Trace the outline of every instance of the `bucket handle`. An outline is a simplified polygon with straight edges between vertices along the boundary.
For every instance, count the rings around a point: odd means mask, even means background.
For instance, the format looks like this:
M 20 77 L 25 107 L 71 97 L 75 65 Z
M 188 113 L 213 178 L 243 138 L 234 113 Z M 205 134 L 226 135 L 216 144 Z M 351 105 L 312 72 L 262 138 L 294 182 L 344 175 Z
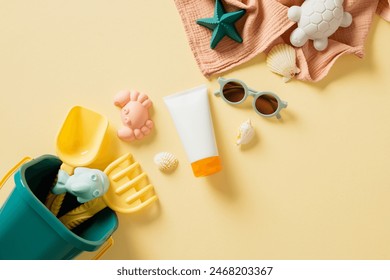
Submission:
M 107 251 L 114 243 L 114 240 L 112 236 L 110 236 L 100 249 L 92 259 L 93 260 L 99 260 Z
M 33 158 L 26 156 L 18 163 L 8 171 L 0 181 L 0 190 L 3 186 L 14 173 L 25 163 L 31 160 Z

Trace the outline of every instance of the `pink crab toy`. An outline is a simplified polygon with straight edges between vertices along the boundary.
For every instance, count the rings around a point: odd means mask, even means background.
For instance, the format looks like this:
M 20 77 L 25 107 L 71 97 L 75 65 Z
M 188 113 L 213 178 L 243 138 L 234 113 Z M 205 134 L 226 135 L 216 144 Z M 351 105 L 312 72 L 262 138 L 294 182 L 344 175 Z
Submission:
M 135 90 L 127 91 L 129 90 L 124 90 L 117 93 L 114 99 L 114 104 L 121 108 L 121 119 L 124 126 L 118 130 L 118 137 L 125 141 L 132 141 L 136 139 L 141 139 L 150 133 L 154 125 L 153 121 L 149 118 L 149 109 L 152 105 L 152 102 L 146 94 L 140 93 Z

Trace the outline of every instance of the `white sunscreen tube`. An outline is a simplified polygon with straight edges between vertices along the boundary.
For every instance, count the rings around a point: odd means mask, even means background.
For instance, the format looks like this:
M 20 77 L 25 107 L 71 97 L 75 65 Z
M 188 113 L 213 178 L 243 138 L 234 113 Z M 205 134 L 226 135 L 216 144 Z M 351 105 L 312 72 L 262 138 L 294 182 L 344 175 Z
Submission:
M 219 156 L 215 138 L 206 85 L 202 85 L 194 88 L 165 97 L 164 101 L 170 113 L 180 138 L 192 167 L 193 172 L 196 177 L 207 176 L 216 173 L 222 169 L 221 161 Z

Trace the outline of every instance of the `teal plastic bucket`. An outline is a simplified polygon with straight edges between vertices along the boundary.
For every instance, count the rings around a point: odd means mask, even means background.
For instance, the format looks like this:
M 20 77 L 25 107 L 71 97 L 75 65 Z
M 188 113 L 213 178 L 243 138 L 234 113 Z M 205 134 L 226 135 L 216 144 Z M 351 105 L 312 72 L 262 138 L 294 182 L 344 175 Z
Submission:
M 0 259 L 14 260 L 18 259 L 29 260 L 33 259 L 44 260 L 51 260 L 72 259 L 84 251 L 96 251 L 102 246 L 118 227 L 118 220 L 114 211 L 107 207 L 71 231 L 63 225 L 59 219 L 49 211 L 44 204 L 46 197 L 52 186 L 62 162 L 57 157 L 50 155 L 45 155 L 23 164 L 14 175 L 15 188 L 0 210 Z M 62 206 L 65 210 L 74 207 L 73 202 L 65 199 Z

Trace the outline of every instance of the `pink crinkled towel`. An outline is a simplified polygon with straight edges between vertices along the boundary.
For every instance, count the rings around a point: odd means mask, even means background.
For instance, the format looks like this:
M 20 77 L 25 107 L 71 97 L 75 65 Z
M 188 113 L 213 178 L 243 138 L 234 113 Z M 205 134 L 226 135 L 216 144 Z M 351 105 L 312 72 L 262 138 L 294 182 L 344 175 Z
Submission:
M 207 77 L 224 72 L 250 60 L 262 52 L 268 53 L 273 46 L 284 42 L 290 44 L 289 39 L 291 33 L 296 27 L 296 22 L 292 22 L 287 15 L 288 8 L 295 5 L 299 6 L 305 1 L 301 0 L 225 0 L 221 2 L 227 12 L 246 9 L 245 15 L 236 22 L 236 28 L 243 39 L 243 43 L 238 43 L 225 36 L 214 49 L 210 48 L 211 31 L 197 24 L 196 19 L 213 17 L 214 12 L 215 0 L 174 0 L 179 13 L 181 17 L 190 46 L 201 72 Z M 312 42 L 308 42 L 302 48 L 296 48 L 297 56 L 297 66 L 302 70 L 295 78 L 305 81 L 315 82 L 325 78 L 335 61 L 343 54 L 354 54 L 360 58 L 364 57 L 364 43 L 368 33 L 375 13 L 379 15 L 386 20 L 390 22 L 390 0 L 344 0 L 344 10 L 352 14 L 353 20 L 352 25 L 346 28 L 339 28 L 329 39 L 328 49 L 320 52 L 314 49 Z

